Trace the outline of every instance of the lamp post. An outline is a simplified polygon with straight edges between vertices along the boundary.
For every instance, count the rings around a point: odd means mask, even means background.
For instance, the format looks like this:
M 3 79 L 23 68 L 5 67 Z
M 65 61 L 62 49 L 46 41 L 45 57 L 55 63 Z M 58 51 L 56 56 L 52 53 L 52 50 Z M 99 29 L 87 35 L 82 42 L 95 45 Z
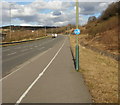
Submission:
M 13 6 L 15 5 L 11 3 L 10 4 L 10 40 L 12 40 L 12 11 L 11 11 Z
M 76 71 L 79 71 L 79 49 L 78 38 L 78 34 L 76 34 Z M 80 28 L 79 27 L 79 13 L 78 4 L 79 6 L 78 0 L 76 0 L 76 29 Z
M 46 25 L 45 28 L 45 37 L 47 35 L 46 30 Z
M 10 35 L 9 33 L 10 36 L 9 37 L 11 41 L 11 2 L 10 4 L 10 12 L 9 10 L 10 14 Z

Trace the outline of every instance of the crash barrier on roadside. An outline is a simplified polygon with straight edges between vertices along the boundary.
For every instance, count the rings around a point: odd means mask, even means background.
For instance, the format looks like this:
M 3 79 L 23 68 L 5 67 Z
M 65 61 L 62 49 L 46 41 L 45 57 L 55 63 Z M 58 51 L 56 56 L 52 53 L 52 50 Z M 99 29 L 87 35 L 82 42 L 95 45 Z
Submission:
M 116 55 L 109 52 L 105 51 L 99 49 L 89 45 L 82 42 L 81 41 L 80 45 L 85 47 L 86 48 L 90 49 L 100 54 L 114 59 L 118 61 L 120 61 L 120 55 Z

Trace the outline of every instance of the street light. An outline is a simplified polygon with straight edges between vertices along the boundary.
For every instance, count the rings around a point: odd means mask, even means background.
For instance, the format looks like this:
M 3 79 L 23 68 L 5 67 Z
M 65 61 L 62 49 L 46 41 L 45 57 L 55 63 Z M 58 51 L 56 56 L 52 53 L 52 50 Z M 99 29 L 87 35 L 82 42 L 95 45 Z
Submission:
M 45 37 L 47 35 L 46 30 L 46 25 L 45 28 Z
M 11 41 L 11 3 L 10 5 L 10 9 L 9 14 L 10 12 L 9 16 L 10 14 L 10 35 L 9 33 L 10 36 L 9 37 Z
M 11 11 L 13 6 L 15 5 L 11 3 L 10 3 L 10 12 L 9 10 L 10 14 L 10 41 L 12 38 L 12 33 L 11 35 L 12 29 L 12 15 Z

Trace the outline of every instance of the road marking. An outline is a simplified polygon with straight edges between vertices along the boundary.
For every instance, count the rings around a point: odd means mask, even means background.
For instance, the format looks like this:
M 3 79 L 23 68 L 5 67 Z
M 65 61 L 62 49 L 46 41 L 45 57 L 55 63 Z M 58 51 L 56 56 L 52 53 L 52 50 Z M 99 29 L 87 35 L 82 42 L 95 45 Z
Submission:
M 24 52 L 28 50 L 29 49 L 23 49 L 25 50 L 21 50 L 21 52 Z
M 16 47 L 18 48 L 14 48 L 16 49 L 20 49 L 22 47 Z
M 39 49 L 37 50 L 41 50 L 45 48 L 46 47 L 43 47 Z
M 17 67 L 17 69 L 11 73 L 1 79 L 0 78 L 0 83 L 2 81 L 13 74 L 21 69 L 28 64 L 39 58 L 39 57 L 43 55 L 47 52 L 48 52 L 48 50 L 44 52 L 30 59 L 24 63 Z
M 9 54 L 8 55 L 8 56 L 16 54 L 16 52 L 14 52 Z
M 9 51 L 11 49 L 7 49 L 5 50 L 1 50 L 4 52 L 5 51 Z
M 55 55 L 44 69 L 33 82 L 22 95 L 18 100 L 15 105 L 19 105 L 23 99 L 31 89 L 35 84 L 41 77 L 44 73 L 54 60 L 59 53 L 63 47 L 65 43 L 65 40 L 64 42 L 60 48 Z

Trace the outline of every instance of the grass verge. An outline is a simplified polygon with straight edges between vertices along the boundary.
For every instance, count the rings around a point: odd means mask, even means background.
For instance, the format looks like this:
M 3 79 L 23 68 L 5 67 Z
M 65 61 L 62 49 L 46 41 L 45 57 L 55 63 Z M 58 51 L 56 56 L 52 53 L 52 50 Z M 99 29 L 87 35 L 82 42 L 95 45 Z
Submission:
M 82 74 L 92 96 L 93 102 L 96 103 L 118 103 L 118 62 L 112 59 L 105 56 L 103 56 L 97 53 L 90 50 L 91 49 L 87 49 L 84 47 L 80 46 L 80 71 Z M 72 49 L 74 55 L 75 57 L 75 36 L 70 36 L 70 41 Z M 82 35 L 79 37 L 79 41 L 81 36 L 82 39 Z

